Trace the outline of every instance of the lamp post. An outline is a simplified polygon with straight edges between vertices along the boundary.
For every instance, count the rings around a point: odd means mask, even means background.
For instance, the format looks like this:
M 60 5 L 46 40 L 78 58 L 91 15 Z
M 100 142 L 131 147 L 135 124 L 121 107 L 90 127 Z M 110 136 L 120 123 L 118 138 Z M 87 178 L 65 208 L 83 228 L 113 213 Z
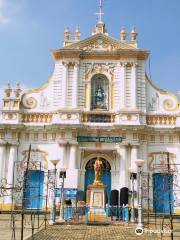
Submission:
M 134 199 L 135 196 L 133 195 L 135 194 L 134 187 L 134 181 L 136 178 L 137 173 L 136 175 L 135 170 L 136 169 L 129 168 L 130 177 L 131 181 L 131 188 L 132 192 L 131 201 L 131 216 L 130 220 L 133 224 L 135 222 L 135 218 Z
M 53 195 L 51 212 L 50 215 L 50 219 L 49 224 L 52 225 L 56 223 L 56 166 L 60 160 L 56 159 L 58 160 L 50 160 L 54 167 L 54 175 L 53 188 L 52 195 Z
M 135 162 L 137 166 L 138 170 L 138 222 L 137 227 L 142 228 L 143 228 L 142 217 L 142 168 L 144 164 L 144 160 L 140 159 L 137 159 Z
M 61 193 L 61 197 L 60 204 L 61 202 L 60 207 L 60 212 L 59 217 L 57 221 L 59 223 L 63 223 L 65 221 L 64 218 L 64 180 L 66 177 L 66 168 L 62 167 L 60 170 L 60 178 L 62 178 L 62 184 Z

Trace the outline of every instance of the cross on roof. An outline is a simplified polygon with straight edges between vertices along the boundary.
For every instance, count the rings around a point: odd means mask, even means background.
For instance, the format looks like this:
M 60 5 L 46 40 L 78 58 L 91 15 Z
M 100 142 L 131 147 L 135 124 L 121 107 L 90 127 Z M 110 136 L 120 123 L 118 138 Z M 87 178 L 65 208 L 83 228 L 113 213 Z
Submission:
M 103 10 L 102 12 L 103 4 L 103 0 L 99 0 L 99 13 L 96 13 L 97 16 L 98 14 L 98 22 L 102 23 L 102 15 L 104 15 Z

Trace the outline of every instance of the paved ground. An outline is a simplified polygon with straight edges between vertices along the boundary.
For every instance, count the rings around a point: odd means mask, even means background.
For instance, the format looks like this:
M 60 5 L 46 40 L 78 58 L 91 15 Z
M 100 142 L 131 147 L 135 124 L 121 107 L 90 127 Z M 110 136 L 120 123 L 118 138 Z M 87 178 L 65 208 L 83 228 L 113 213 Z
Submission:
M 118 224 L 120 225 L 97 226 L 81 225 L 60 225 L 50 226 L 45 230 L 40 231 L 36 236 L 35 234 L 34 240 L 57 240 L 61 239 L 66 240 L 122 240 L 139 240 L 137 239 L 146 240 L 156 240 L 161 239 L 161 238 L 160 235 L 154 234 L 148 234 L 146 233 L 141 236 L 137 236 L 135 233 L 135 228 L 134 226 L 122 225 Z M 167 240 L 171 238 L 166 235 L 166 237 L 162 238 L 162 239 Z M 27 240 L 31 240 L 34 238 L 30 238 Z M 175 238 L 179 240 L 180 238 Z
M 21 238 L 21 215 L 19 214 L 14 215 L 14 222 L 11 214 L 0 214 L 0 240 L 20 240 Z M 36 215 L 35 219 L 29 215 L 25 215 L 24 219 L 24 223 L 23 234 L 25 240 L 27 238 L 25 237 L 31 236 L 32 232 L 32 227 L 34 228 L 34 232 L 37 232 L 38 230 L 38 226 L 39 224 L 40 229 L 44 228 L 44 216 L 40 216 L 39 218 L 39 222 L 37 217 Z
M 152 232 L 155 230 L 160 230 L 160 226 L 161 220 L 157 220 L 157 225 L 154 224 L 154 218 L 149 227 L 145 226 L 144 234 L 141 236 L 137 236 L 135 233 L 135 229 L 136 225 L 126 224 L 119 222 L 114 222 L 109 225 L 104 226 L 102 225 L 89 225 L 81 224 L 77 225 L 73 224 L 61 225 L 49 226 L 47 221 L 47 227 L 48 228 L 44 229 L 45 225 L 44 216 L 39 216 L 39 227 L 40 231 L 38 233 L 38 220 L 37 215 L 33 222 L 31 215 L 25 215 L 24 224 L 24 240 L 72 240 L 132 240 L 161 240 L 171 240 L 170 235 L 166 233 L 161 239 L 160 234 Z M 21 214 L 15 214 L 14 228 L 13 232 L 13 225 L 12 216 L 9 214 L 0 214 L 0 240 L 21 240 Z M 180 240 L 180 219 L 174 225 L 174 240 Z M 32 227 L 36 228 L 34 229 L 35 234 L 34 238 L 30 237 L 32 233 Z M 165 224 L 164 229 L 168 230 L 169 226 Z M 12 234 L 15 233 L 15 235 Z

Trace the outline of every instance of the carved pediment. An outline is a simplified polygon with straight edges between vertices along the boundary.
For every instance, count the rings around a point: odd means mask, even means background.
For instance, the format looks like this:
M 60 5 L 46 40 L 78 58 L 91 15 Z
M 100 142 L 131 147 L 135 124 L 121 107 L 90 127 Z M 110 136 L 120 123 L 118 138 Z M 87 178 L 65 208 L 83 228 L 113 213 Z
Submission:
M 113 51 L 119 49 L 135 49 L 134 47 L 127 43 L 121 42 L 103 34 L 97 34 L 93 36 L 91 36 L 91 37 L 79 42 L 71 44 L 70 46 L 66 47 L 66 49 L 77 49 L 87 51 Z

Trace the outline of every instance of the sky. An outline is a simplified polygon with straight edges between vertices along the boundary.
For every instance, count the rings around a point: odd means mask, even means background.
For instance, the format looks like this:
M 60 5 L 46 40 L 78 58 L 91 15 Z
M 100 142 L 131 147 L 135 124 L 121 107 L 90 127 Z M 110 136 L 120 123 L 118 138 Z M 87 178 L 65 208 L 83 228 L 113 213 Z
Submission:
M 98 11 L 99 0 L 15 0 L 0 0 L 0 86 L 4 86 L 9 80 L 13 87 L 18 81 L 24 86 L 30 88 L 37 87 L 46 82 L 52 73 L 54 67 L 51 55 L 51 49 L 60 48 L 63 46 L 63 34 L 65 26 L 68 26 L 73 33 L 78 24 L 82 32 L 81 39 L 83 39 L 90 36 L 98 17 L 94 14 Z M 121 26 L 125 26 L 127 32 L 131 32 L 131 28 L 134 24 L 138 32 L 138 47 L 151 51 L 150 57 L 146 65 L 147 74 L 151 76 L 151 80 L 160 88 L 176 93 L 180 90 L 180 76 L 179 72 L 180 66 L 180 0 L 104 0 L 104 12 L 103 21 L 105 22 L 109 35 L 118 39 Z

